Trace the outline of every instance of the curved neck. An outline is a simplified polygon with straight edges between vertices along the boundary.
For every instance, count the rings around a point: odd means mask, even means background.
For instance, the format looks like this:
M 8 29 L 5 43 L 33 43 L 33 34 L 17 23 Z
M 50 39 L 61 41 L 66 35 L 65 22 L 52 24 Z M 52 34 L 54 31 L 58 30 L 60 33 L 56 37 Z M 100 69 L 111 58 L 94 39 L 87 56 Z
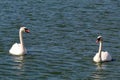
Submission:
M 19 36 L 20 42 L 22 49 L 24 46 L 22 45 L 24 45 L 23 41 L 23 37 L 21 29 L 19 32 Z
M 102 47 L 102 41 L 100 41 L 99 49 L 98 52 L 100 60 L 100 63 L 102 61 L 101 57 Z

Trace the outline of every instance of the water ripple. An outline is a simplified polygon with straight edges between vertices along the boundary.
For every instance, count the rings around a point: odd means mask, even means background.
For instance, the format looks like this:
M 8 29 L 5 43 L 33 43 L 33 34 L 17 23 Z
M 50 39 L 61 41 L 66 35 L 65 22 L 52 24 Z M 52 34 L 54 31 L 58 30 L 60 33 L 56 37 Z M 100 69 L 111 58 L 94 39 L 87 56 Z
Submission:
M 91 80 L 98 79 L 102 80 L 119 79 L 119 55 L 120 49 L 119 51 L 120 45 L 119 47 L 120 30 L 119 32 L 120 27 L 119 8 L 120 8 L 119 4 L 119 0 L 104 0 L 100 1 L 92 0 L 70 0 L 72 1 L 66 0 L 38 0 L 29 0 L 25 1 L 21 0 L 17 1 L 3 0 L 0 3 L 0 7 L 1 11 L 0 16 L 0 38 L 1 36 L 0 45 L 0 73 L 0 79 L 9 80 L 40 80 L 38 79 L 47 80 L 74 80 L 85 79 L 85 80 L 89 79 Z M 21 26 L 26 26 L 31 30 L 30 34 L 24 34 L 24 39 L 25 45 L 28 51 L 28 54 L 23 56 L 14 56 L 9 54 L 8 52 L 11 46 L 15 42 L 19 42 L 18 35 L 18 30 Z M 108 51 L 116 61 L 108 63 L 104 63 L 100 65 L 93 63 L 92 59 L 95 54 L 98 50 L 98 46 L 95 42 L 97 35 L 102 35 L 104 39 L 104 49 Z

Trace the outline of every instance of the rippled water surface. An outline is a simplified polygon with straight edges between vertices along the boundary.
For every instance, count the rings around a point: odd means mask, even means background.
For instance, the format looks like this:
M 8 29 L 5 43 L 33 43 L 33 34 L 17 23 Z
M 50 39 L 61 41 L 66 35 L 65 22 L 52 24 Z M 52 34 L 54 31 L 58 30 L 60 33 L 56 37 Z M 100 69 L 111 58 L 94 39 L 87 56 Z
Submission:
M 120 21 L 120 0 L 0 0 L 0 38 L 1 36 L 0 43 L 0 80 L 119 80 L 120 78 Z M 25 46 L 28 50 L 28 54 L 23 56 L 14 56 L 9 54 L 9 50 L 13 43 L 19 42 L 18 33 L 20 26 L 25 26 L 30 29 L 31 32 L 28 34 L 24 34 L 24 40 Z M 96 38 L 98 35 L 102 35 L 104 39 L 104 45 L 103 49 L 108 51 L 112 56 L 116 60 L 111 62 L 107 62 L 100 65 L 93 62 L 92 59 L 95 54 L 98 50 L 98 44 L 95 43 Z

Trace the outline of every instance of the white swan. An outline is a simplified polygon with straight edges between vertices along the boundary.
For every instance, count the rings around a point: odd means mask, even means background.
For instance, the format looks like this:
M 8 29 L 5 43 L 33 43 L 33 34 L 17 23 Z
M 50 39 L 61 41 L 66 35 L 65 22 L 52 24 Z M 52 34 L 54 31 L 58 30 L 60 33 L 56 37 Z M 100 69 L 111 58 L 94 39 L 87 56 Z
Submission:
M 111 61 L 112 59 L 111 55 L 106 51 L 104 51 L 106 52 L 102 51 L 102 43 L 103 41 L 102 36 L 98 36 L 97 38 L 97 42 L 96 40 L 97 44 L 99 42 L 100 43 L 99 48 L 98 54 L 97 52 L 96 54 L 93 58 L 93 61 L 96 62 L 102 62 Z
M 25 27 L 21 27 L 19 31 L 19 33 L 20 43 L 14 43 L 9 51 L 10 54 L 15 55 L 25 55 L 23 54 L 27 53 L 26 48 L 25 49 L 23 41 L 23 37 L 22 33 L 24 32 L 29 33 L 30 31 Z

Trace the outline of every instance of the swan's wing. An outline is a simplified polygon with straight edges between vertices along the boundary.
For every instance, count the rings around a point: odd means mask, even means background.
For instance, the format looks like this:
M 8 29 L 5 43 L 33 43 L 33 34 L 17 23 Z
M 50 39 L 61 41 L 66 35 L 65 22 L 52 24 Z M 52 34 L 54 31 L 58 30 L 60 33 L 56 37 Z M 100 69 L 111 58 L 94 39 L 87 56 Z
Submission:
M 110 53 L 106 51 L 102 51 L 102 60 L 104 61 L 108 61 L 112 60 L 112 58 L 110 54 L 108 54 Z
M 17 55 L 22 55 L 27 53 L 27 51 L 25 47 L 24 48 L 24 49 L 21 48 L 21 44 L 17 43 L 14 43 L 9 51 L 10 54 Z
M 94 57 L 93 56 L 93 61 L 98 62 L 100 61 L 99 54 L 100 53 L 96 53 Z
M 19 52 L 20 48 L 20 44 L 18 43 L 14 43 L 9 51 L 11 53 L 15 53 Z

